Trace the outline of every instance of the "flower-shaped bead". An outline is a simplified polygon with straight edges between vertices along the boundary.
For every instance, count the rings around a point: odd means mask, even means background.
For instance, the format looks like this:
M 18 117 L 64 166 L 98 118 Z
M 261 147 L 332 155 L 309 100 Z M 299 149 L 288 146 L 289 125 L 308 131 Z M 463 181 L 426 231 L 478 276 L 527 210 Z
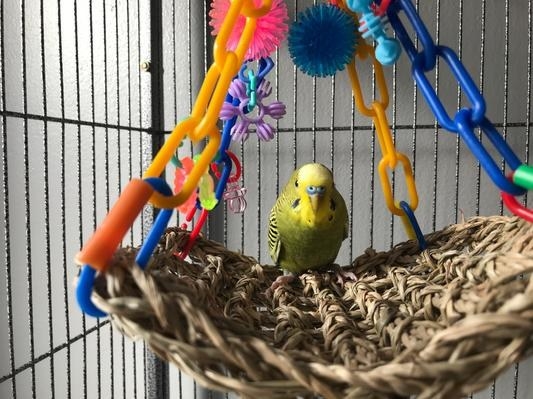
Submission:
M 275 134 L 275 128 L 270 124 L 264 121 L 264 117 L 268 116 L 276 120 L 282 118 L 286 112 L 286 108 L 284 104 L 278 100 L 266 105 L 262 101 L 272 93 L 272 89 L 270 83 L 263 79 L 256 91 L 256 108 L 250 112 L 248 105 L 250 100 L 245 83 L 239 79 L 235 79 L 231 84 L 229 90 L 229 94 L 240 101 L 237 106 L 229 102 L 224 103 L 220 113 L 220 118 L 225 121 L 229 120 L 236 116 L 239 117 L 231 130 L 232 140 L 246 140 L 249 136 L 251 126 L 255 125 L 255 131 L 259 138 L 264 141 L 268 141 L 274 138 Z

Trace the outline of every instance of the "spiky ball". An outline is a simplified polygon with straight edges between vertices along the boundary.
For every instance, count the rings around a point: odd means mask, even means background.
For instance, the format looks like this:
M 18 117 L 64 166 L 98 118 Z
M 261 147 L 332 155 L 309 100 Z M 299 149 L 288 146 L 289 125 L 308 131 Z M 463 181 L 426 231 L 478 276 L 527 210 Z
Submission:
M 320 4 L 311 7 L 298 14 L 296 21 L 292 23 L 289 30 L 288 39 L 289 52 L 294 63 L 300 70 L 309 75 L 319 77 L 332 76 L 338 71 L 343 70 L 352 59 L 356 49 L 358 23 L 353 17 L 337 7 L 327 4 Z
M 288 29 L 288 16 L 286 4 L 283 0 L 273 0 L 271 10 L 265 15 L 257 19 L 256 29 L 245 57 L 248 60 L 257 60 L 263 57 L 269 56 L 280 44 L 285 39 Z M 213 28 L 212 34 L 217 35 L 229 9 L 231 2 L 230 0 L 212 0 L 211 5 L 211 9 L 209 13 L 210 19 L 209 25 Z M 240 15 L 228 40 L 227 45 L 227 49 L 231 51 L 235 50 L 237 46 L 244 28 L 246 21 L 245 17 Z M 261 0 L 255 0 L 255 5 L 261 5 Z

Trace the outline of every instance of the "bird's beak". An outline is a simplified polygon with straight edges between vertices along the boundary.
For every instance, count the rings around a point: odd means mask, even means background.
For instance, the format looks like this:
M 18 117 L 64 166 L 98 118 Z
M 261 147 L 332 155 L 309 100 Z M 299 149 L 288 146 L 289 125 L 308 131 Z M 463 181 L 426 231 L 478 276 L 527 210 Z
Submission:
M 311 203 L 311 207 L 315 215 L 318 209 L 319 203 L 322 197 L 321 195 L 317 194 L 312 194 L 314 195 L 309 195 L 310 203 Z

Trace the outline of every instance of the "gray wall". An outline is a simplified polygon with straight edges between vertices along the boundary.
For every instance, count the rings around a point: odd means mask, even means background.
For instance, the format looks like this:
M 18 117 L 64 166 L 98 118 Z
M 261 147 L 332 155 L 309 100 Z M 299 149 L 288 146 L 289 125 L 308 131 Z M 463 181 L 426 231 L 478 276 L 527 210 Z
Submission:
M 0 318 L 0 397 L 104 397 L 145 397 L 145 351 L 143 345 L 123 339 L 107 322 L 82 317 L 73 298 L 73 282 L 77 272 L 71 259 L 99 223 L 126 183 L 133 177 L 140 176 L 151 158 L 151 75 L 138 67 L 142 61 L 150 60 L 149 0 L 81 1 L 5 0 L 1 1 L 0 93 L 2 161 L 1 223 Z M 208 235 L 269 264 L 265 234 L 269 209 L 294 166 L 313 160 L 333 167 L 337 185 L 351 207 L 352 230 L 337 261 L 346 264 L 370 245 L 383 250 L 406 239 L 401 223 L 386 210 L 376 170 L 381 155 L 369 119 L 359 114 L 353 105 L 348 77 L 344 72 L 331 79 L 312 79 L 295 70 L 285 44 L 274 57 L 277 70 L 269 76 L 276 96 L 287 105 L 287 116 L 278 123 L 280 132 L 274 142 L 260 144 L 253 135 L 246 143 L 231 145 L 243 162 L 248 209 L 240 216 L 218 210 L 208 225 Z M 473 0 L 463 1 L 432 0 L 420 2 L 420 12 L 434 38 L 460 53 L 475 82 L 481 86 L 489 108 L 487 113 L 522 160 L 529 163 L 532 1 Z M 392 100 L 388 113 L 398 150 L 407 154 L 413 163 L 420 200 L 417 216 L 424 232 L 430 232 L 468 216 L 504 214 L 497 189 L 457 137 L 437 127 L 434 118 L 412 81 L 408 59 L 404 55 L 395 67 L 386 70 Z M 163 70 L 164 128 L 169 131 L 183 117 L 188 115 L 210 61 L 210 39 L 204 4 L 193 0 L 163 1 Z M 531 398 L 533 361 L 514 367 L 476 398 Z M 450 112 L 468 103 L 458 91 L 444 62 L 437 71 L 428 74 Z M 209 395 L 171 367 L 170 397 L 191 398 Z M 149 211 L 136 224 L 124 244 L 138 244 L 150 223 Z M 365 93 L 373 95 L 372 69 L 365 64 L 360 71 Z M 292 17 L 313 3 L 301 0 L 287 2 Z M 396 180 L 396 198 L 405 199 L 401 173 Z M 186 143 L 180 155 L 198 151 Z

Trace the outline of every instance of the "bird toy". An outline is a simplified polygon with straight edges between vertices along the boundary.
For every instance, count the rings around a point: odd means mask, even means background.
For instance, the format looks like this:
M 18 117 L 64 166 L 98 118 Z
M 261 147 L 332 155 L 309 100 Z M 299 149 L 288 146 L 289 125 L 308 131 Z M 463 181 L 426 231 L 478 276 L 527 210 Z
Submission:
M 400 56 L 401 52 L 401 48 L 399 42 L 393 38 L 389 38 L 385 33 L 385 24 L 387 21 L 386 16 L 376 15 L 372 7 L 373 3 L 372 0 L 347 0 L 345 5 L 352 11 L 361 14 L 359 31 L 364 39 L 371 38 L 377 42 L 375 53 L 376 59 L 382 64 L 388 66 L 394 64 Z
M 220 119 L 224 121 L 230 120 L 234 117 L 239 117 L 231 130 L 232 139 L 237 141 L 241 140 L 244 141 L 248 138 L 251 126 L 255 126 L 258 138 L 264 141 L 269 141 L 275 137 L 275 128 L 270 124 L 264 121 L 264 117 L 268 116 L 276 120 L 282 118 L 286 112 L 286 107 L 281 101 L 275 101 L 267 105 L 263 104 L 263 100 L 273 92 L 270 83 L 266 80 L 262 80 L 258 87 L 252 91 L 254 93 L 253 100 L 250 96 L 250 92 L 247 88 L 247 85 L 239 78 L 233 80 L 230 86 L 229 93 L 233 98 L 239 100 L 237 105 L 227 101 L 223 105 L 220 114 Z M 257 106 L 257 114 L 253 117 L 250 112 Z
M 412 75 L 441 127 L 458 135 L 477 158 L 495 184 L 501 189 L 504 202 L 513 213 L 533 222 L 533 211 L 519 204 L 514 198 L 533 188 L 533 168 L 521 162 L 485 114 L 486 108 L 484 98 L 456 54 L 450 48 L 434 43 L 411 0 L 392 0 L 377 2 L 366 0 L 334 0 L 334 4 L 318 4 L 300 13 L 289 29 L 287 25 L 287 9 L 283 0 L 213 0 L 210 15 L 215 39 L 213 63 L 208 69 L 190 116 L 177 124 L 147 169 L 142 179 L 133 179 L 125 188 L 105 219 L 75 258 L 81 269 L 76 291 L 77 302 L 86 314 L 97 317 L 106 316 L 90 299 L 96 275 L 105 273 L 124 236 L 148 202 L 160 210 L 134 261 L 142 268 L 146 267 L 176 207 L 184 205 L 188 223 L 200 212 L 197 222 L 184 248 L 177 252 L 178 257 L 186 258 L 210 211 L 224 199 L 230 201 L 231 210 L 242 211 L 247 203 L 243 198 L 246 188 L 236 187 L 241 165 L 228 149 L 233 140 L 246 140 L 253 124 L 260 140 L 272 140 L 274 128 L 263 120 L 265 115 L 278 120 L 285 112 L 285 106 L 279 100 L 268 105 L 263 102 L 273 91 L 265 77 L 274 64 L 268 55 L 277 48 L 288 32 L 288 48 L 294 64 L 305 73 L 317 77 L 331 76 L 345 68 L 348 72 L 356 105 L 361 114 L 372 118 L 382 155 L 378 169 L 387 207 L 394 214 L 402 217 L 409 237 L 418 240 L 421 248 L 425 245 L 414 214 L 419 202 L 410 160 L 395 148 L 386 113 L 389 97 L 382 65 L 389 65 L 398 59 L 400 45 L 412 64 Z M 348 214 L 344 200 L 334 185 L 332 172 L 320 164 L 307 164 L 295 171 L 272 209 L 269 220 L 268 240 L 271 257 L 280 267 L 291 272 L 323 267 L 334 262 L 342 242 L 347 236 Z M 426 75 L 435 68 L 439 58 L 448 66 L 471 104 L 449 116 Z M 356 65 L 362 59 L 372 59 L 378 98 L 365 102 Z M 395 200 L 388 172 L 403 168 L 409 201 Z M 186 157 L 177 161 L 176 151 L 186 137 L 194 144 L 201 142 L 206 145 L 191 163 Z M 485 134 L 512 171 L 506 176 L 475 133 L 476 128 Z M 172 158 L 176 161 L 175 191 L 160 177 Z M 398 39 L 388 38 L 384 32 L 385 13 Z M 376 42 L 376 49 L 364 41 L 358 41 L 357 31 Z M 402 12 L 413 28 L 408 30 L 399 16 Z M 251 61 L 258 62 L 258 71 L 247 70 Z M 223 133 L 218 128 L 219 118 L 223 119 Z M 216 185 L 209 172 L 210 167 L 217 180 Z M 354 17 L 354 12 L 362 15 L 358 22 Z M 410 35 L 412 29 L 417 40 Z
M 288 28 L 287 20 L 288 16 L 286 4 L 284 0 L 273 0 L 270 11 L 257 19 L 256 26 L 251 43 L 244 57 L 248 60 L 257 60 L 264 57 L 268 57 L 271 53 L 277 49 L 286 36 Z M 226 19 L 227 14 L 231 4 L 231 0 L 213 0 L 211 4 L 210 19 L 209 25 L 213 28 L 212 33 L 214 36 L 220 34 L 221 28 Z M 234 51 L 239 43 L 245 24 L 245 16 L 240 14 L 227 42 L 227 50 Z M 258 6 L 259 1 L 252 0 L 251 2 Z
M 311 76 L 318 77 L 332 76 L 339 71 L 343 70 L 351 60 L 356 50 L 357 41 L 356 28 L 356 22 L 351 15 L 337 7 L 327 4 L 317 4 L 299 13 L 295 21 L 290 27 L 288 35 L 288 46 L 291 58 L 296 66 L 303 72 Z

